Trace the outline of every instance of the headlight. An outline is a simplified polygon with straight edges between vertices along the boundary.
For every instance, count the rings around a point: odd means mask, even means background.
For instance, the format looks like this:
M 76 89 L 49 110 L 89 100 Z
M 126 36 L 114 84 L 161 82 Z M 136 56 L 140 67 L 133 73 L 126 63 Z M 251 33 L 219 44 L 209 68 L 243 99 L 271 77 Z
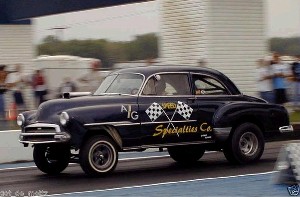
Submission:
M 17 125 L 19 126 L 23 126 L 25 122 L 25 118 L 23 114 L 19 114 L 17 117 Z
M 62 112 L 60 116 L 60 121 L 61 125 L 65 126 L 68 122 L 69 120 L 69 116 L 67 112 Z

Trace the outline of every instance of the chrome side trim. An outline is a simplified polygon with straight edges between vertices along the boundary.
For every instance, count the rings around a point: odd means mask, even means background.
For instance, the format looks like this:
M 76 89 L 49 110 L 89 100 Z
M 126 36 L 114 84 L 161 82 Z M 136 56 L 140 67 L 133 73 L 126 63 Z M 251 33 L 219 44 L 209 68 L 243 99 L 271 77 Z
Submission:
M 223 142 L 227 140 L 230 134 L 232 127 L 226 127 L 222 128 L 213 128 L 213 130 L 216 140 Z
M 84 124 L 84 126 L 99 126 L 106 125 L 121 126 L 127 126 L 134 125 L 138 125 L 141 123 L 133 123 L 129 121 L 123 121 L 121 122 L 110 122 L 96 123 L 92 123 Z
M 176 143 L 160 144 L 144 145 L 136 147 L 126 147 L 122 149 L 125 150 L 134 150 L 144 148 L 152 148 L 165 147 L 176 146 L 189 145 L 193 145 L 210 144 L 216 142 L 212 140 L 209 141 L 202 141 L 186 142 Z
M 137 125 L 142 124 L 140 125 L 154 124 L 158 124 L 171 123 L 175 123 L 192 122 L 197 122 L 197 120 L 184 120 L 180 121 L 168 121 L 152 122 L 136 123 L 128 122 L 130 121 L 114 122 L 110 122 L 96 123 L 92 123 L 84 124 L 84 126 L 100 126 L 105 125 L 122 126 L 126 126 Z
M 153 124 L 158 124 L 173 123 L 177 123 L 192 122 L 197 122 L 197 120 L 183 120 L 181 121 L 167 121 L 153 122 L 147 122 L 141 123 L 142 125 Z
M 279 127 L 280 134 L 281 133 L 293 132 L 294 130 L 293 126 L 291 125 L 287 126 L 285 126 Z

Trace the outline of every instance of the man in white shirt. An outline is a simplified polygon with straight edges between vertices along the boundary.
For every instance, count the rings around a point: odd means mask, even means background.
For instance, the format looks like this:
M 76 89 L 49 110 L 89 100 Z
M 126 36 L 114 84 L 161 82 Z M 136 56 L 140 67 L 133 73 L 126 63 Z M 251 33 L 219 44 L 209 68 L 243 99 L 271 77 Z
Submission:
M 5 83 L 7 76 L 8 73 L 7 73 L 5 69 L 6 65 L 0 65 L 0 120 L 4 119 L 5 115 L 5 102 L 4 95 L 7 89 L 7 85 Z
M 258 65 L 257 72 L 258 79 L 256 80 L 258 81 L 257 85 L 260 95 L 260 97 L 269 102 L 269 103 L 273 103 L 275 102 L 274 98 L 274 94 L 272 84 L 272 78 L 271 74 L 272 74 L 270 66 L 270 62 L 271 62 L 269 58 L 264 58 L 266 59 L 259 59 L 257 62 Z
M 287 85 L 286 76 L 287 78 L 290 74 L 288 66 L 281 61 L 280 56 L 278 53 L 274 53 L 273 56 L 272 64 L 271 68 L 272 68 L 273 85 L 275 97 L 275 103 L 278 104 L 284 104 L 289 101 L 288 100 L 286 91 Z
M 25 82 L 24 77 L 21 71 L 21 64 L 16 64 L 15 71 L 15 72 L 9 74 L 6 79 L 6 83 L 8 87 L 12 92 L 14 99 L 15 104 L 17 105 L 17 109 L 23 111 L 21 110 L 25 110 L 25 104 L 22 92 L 22 90 L 25 86 L 26 85 Z

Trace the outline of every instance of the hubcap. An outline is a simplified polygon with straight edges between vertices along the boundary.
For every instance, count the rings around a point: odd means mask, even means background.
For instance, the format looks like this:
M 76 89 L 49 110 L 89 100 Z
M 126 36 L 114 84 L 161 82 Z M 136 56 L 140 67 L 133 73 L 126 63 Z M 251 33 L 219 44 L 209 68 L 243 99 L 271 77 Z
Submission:
M 98 170 L 96 171 L 104 171 L 108 170 L 111 166 L 114 160 L 114 156 L 112 148 L 108 145 L 103 143 L 99 143 L 94 145 L 90 152 L 90 161 L 91 161 L 93 166 Z
M 243 155 L 244 154 L 246 156 L 250 156 L 254 155 L 257 151 L 258 147 L 258 140 L 255 134 L 251 132 L 245 132 L 241 137 L 239 143 L 239 147 Z

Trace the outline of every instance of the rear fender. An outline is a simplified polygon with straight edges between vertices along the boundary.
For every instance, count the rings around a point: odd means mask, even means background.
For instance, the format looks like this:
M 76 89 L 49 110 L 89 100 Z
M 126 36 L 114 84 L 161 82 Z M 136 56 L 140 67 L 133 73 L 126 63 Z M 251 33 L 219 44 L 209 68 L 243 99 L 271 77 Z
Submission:
M 288 116 L 286 111 L 284 107 L 277 105 L 269 104 L 265 103 L 247 102 L 239 102 L 237 103 L 231 103 L 222 107 L 218 109 L 214 115 L 213 120 L 214 133 L 217 140 L 221 140 L 223 141 L 227 139 L 232 131 L 239 125 L 245 122 L 249 122 L 253 123 L 259 127 L 263 133 L 270 132 L 279 132 L 280 125 L 289 125 Z

